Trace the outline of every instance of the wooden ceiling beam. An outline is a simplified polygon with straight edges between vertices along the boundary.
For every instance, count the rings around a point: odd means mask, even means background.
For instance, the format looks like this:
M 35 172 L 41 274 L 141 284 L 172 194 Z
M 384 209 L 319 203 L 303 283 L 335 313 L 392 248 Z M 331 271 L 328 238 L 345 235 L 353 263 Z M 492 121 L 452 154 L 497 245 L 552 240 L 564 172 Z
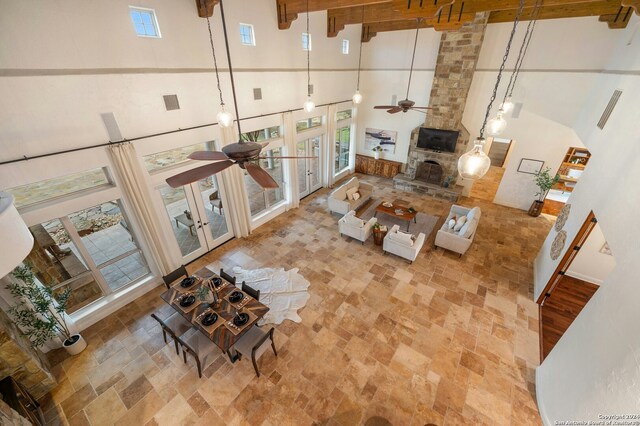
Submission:
M 572 17 L 581 17 L 609 15 L 618 15 L 620 8 L 621 0 L 602 0 L 595 2 L 577 3 L 544 7 L 540 10 L 538 19 L 542 20 L 547 19 L 554 19 Z M 501 10 L 491 12 L 488 23 L 513 22 L 515 17 L 517 10 Z M 521 19 L 526 21 L 532 18 L 533 14 L 533 8 L 525 8 Z
M 307 0 L 276 0 L 276 6 L 278 21 L 278 27 L 282 30 L 290 28 L 292 22 L 297 19 L 299 14 L 306 13 L 307 9 Z M 338 8 L 349 7 L 361 7 L 364 5 L 368 5 L 380 3 L 388 3 L 390 0 L 308 0 L 309 12 L 314 12 Z
M 640 15 L 640 0 L 622 0 L 622 6 L 627 7 L 631 7 L 635 10 L 636 14 Z
M 195 0 L 198 12 L 198 16 L 202 18 L 211 17 L 213 14 L 214 7 L 219 3 L 219 0 Z
M 607 22 L 609 29 L 619 29 L 626 28 L 630 19 L 634 9 L 630 7 L 621 6 L 616 14 L 606 14 L 599 17 L 599 22 Z
M 414 19 L 398 21 L 371 22 L 362 24 L 362 42 L 368 42 L 380 32 L 384 32 L 404 30 L 412 30 L 416 28 L 416 22 Z M 448 22 L 443 21 L 439 23 L 435 20 L 425 20 L 420 22 L 419 28 L 434 28 L 440 31 L 449 31 L 458 30 L 465 22 L 460 21 Z M 469 22 L 474 20 L 472 17 Z
M 365 6 L 363 11 L 362 7 L 356 8 L 348 8 L 330 9 L 327 13 L 327 37 L 335 37 L 346 25 L 357 24 L 392 22 L 399 22 L 400 28 L 409 25 L 405 21 L 411 21 L 414 29 L 416 25 L 416 19 L 423 19 L 429 26 L 440 30 L 449 29 L 453 27 L 458 28 L 464 23 L 474 20 L 475 12 L 467 14 L 462 4 L 449 3 L 445 5 L 442 1 L 436 4 L 430 1 L 425 1 L 425 6 L 421 10 L 422 15 L 416 18 L 408 19 L 397 11 L 390 8 L 390 2 L 380 4 Z M 390 24 L 384 27 L 392 28 L 394 26 Z

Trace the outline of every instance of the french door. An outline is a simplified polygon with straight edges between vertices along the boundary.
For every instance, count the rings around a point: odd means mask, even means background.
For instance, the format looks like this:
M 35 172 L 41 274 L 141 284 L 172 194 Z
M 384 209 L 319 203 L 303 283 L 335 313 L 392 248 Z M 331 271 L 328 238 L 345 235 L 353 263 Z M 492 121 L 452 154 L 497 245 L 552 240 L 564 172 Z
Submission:
M 314 157 L 312 158 L 301 158 L 297 160 L 299 198 L 301 199 L 309 195 L 322 187 L 321 170 L 321 146 L 322 136 L 315 137 L 299 141 L 296 146 L 296 152 L 298 157 Z
M 227 205 L 223 189 L 219 185 L 215 176 L 211 176 L 200 181 L 178 188 L 172 188 L 166 185 L 161 185 L 158 189 L 164 205 L 183 263 L 187 263 L 208 252 L 233 237 L 230 220 L 226 210 Z

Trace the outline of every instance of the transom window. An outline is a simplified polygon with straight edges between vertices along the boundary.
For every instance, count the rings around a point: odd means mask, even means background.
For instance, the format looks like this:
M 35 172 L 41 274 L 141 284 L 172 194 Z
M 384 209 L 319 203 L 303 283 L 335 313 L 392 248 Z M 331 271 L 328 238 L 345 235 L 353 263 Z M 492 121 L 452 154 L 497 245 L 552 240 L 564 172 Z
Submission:
M 312 49 L 312 45 L 311 34 L 307 33 L 302 33 L 302 46 L 303 50 L 307 51 L 311 51 Z
M 170 150 L 144 156 L 143 159 L 145 166 L 150 173 L 187 161 L 190 154 L 196 151 L 209 150 L 215 150 L 214 142 L 210 141 Z
M 15 206 L 18 208 L 23 208 L 64 196 L 72 195 L 79 192 L 91 189 L 112 185 L 108 177 L 104 168 L 98 168 L 90 170 L 67 175 L 20 186 L 5 190 L 15 196 Z
M 296 131 L 299 132 L 308 129 L 321 126 L 322 124 L 322 116 L 319 116 L 315 117 L 302 120 L 296 122 Z
M 254 30 L 253 25 L 249 24 L 245 24 L 241 23 L 239 28 L 240 28 L 241 45 L 255 46 L 255 41 Z
M 352 110 L 350 109 L 346 110 L 345 110 L 337 112 L 336 117 L 336 118 L 338 121 L 347 119 L 352 118 Z
M 155 11 L 151 9 L 140 8 L 134 7 L 130 7 L 130 15 L 137 35 L 143 37 L 149 37 L 160 38 L 160 33 L 158 23 L 156 18 Z
M 342 41 L 342 54 L 349 54 L 349 40 L 345 39 L 343 40 Z
M 280 126 L 276 126 L 267 128 L 248 132 L 242 133 L 242 140 L 247 141 L 257 142 L 272 139 L 279 138 L 281 135 L 280 130 Z

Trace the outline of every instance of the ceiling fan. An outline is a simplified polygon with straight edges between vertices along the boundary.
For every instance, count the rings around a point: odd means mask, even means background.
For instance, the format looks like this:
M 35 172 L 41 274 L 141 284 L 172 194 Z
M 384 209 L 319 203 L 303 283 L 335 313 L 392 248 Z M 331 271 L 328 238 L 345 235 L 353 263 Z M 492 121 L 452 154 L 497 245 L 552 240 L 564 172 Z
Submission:
M 409 92 L 415 57 L 418 35 L 421 18 L 417 18 L 417 23 L 415 39 L 414 44 L 412 60 L 409 77 L 406 96 L 405 100 L 399 101 L 397 105 L 382 105 L 374 106 L 374 109 L 385 109 L 388 113 L 393 114 L 400 112 L 406 113 L 407 111 L 411 110 L 419 112 L 426 114 L 427 112 L 422 110 L 433 109 L 429 107 L 420 107 L 414 106 L 415 102 L 408 99 Z
M 221 151 L 195 151 L 187 157 L 194 160 L 213 161 L 214 163 L 198 167 L 178 174 L 165 180 L 174 189 L 201 180 L 218 173 L 236 164 L 243 169 L 264 189 L 271 189 L 279 187 L 278 183 L 259 164 L 261 159 L 291 159 L 314 158 L 318 157 L 293 157 L 279 156 L 261 157 L 260 154 L 263 148 L 267 146 L 269 142 L 261 143 L 248 140 L 242 134 L 235 92 L 233 73 L 228 43 L 226 26 L 222 1 L 219 2 L 225 40 L 227 57 L 234 101 L 239 137 L 238 142 L 224 146 Z M 209 29 L 210 42 L 216 74 L 218 81 L 218 89 L 220 93 L 221 104 L 224 108 L 220 86 L 212 34 L 208 15 L 207 22 Z

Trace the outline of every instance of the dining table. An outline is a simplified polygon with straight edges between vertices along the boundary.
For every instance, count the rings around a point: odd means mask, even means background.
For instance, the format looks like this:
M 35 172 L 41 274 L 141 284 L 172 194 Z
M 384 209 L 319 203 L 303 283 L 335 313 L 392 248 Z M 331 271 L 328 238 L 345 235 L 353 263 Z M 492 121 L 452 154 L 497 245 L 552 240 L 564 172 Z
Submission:
M 160 297 L 224 352 L 226 352 L 232 362 L 237 361 L 240 356 L 233 348 L 234 344 L 269 311 L 269 308 L 214 272 L 205 267 L 192 274 L 193 280 L 179 280 L 172 284 Z M 214 288 L 218 297 L 218 303 L 211 303 L 195 297 L 197 290 L 203 286 Z M 235 315 L 246 313 L 249 317 L 246 323 L 238 326 L 233 322 Z M 210 324 L 204 320 L 211 311 L 217 314 L 217 320 Z M 242 299 L 237 301 L 229 297 L 235 292 L 242 293 Z M 194 296 L 196 300 L 187 306 L 182 301 L 190 296 Z M 190 285 L 184 286 L 188 281 L 192 281 Z M 217 287 L 214 283 L 218 283 Z

